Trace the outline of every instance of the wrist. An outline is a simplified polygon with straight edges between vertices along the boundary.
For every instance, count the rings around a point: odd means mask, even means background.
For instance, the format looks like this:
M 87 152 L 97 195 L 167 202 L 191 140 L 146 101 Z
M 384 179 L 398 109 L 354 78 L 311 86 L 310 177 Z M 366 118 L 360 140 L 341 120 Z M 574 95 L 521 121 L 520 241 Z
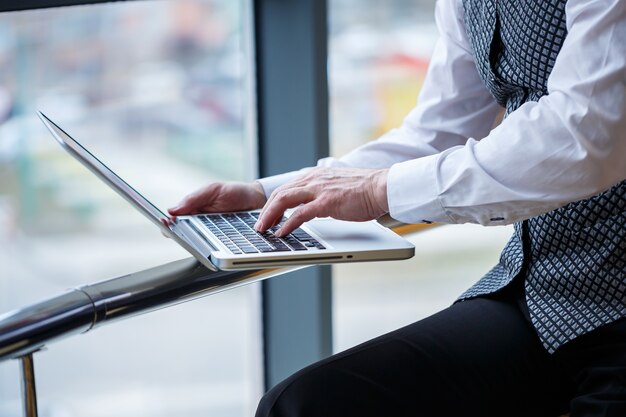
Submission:
M 260 182 L 255 180 L 251 183 L 251 187 L 254 201 L 257 202 L 257 208 L 261 208 L 266 203 L 267 199 L 264 188 Z
M 372 195 L 374 203 L 378 208 L 381 212 L 381 215 L 385 214 L 389 212 L 389 208 L 387 196 L 387 180 L 389 169 L 382 169 L 374 171 L 372 181 Z

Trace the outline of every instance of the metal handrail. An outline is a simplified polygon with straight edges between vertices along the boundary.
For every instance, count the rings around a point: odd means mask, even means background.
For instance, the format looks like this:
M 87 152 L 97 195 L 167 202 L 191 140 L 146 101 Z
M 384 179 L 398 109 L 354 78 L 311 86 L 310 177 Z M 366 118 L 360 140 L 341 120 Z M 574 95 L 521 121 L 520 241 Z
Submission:
M 79 333 L 84 333 L 106 323 L 187 301 L 288 272 L 301 267 L 292 267 L 256 270 L 232 271 L 211 271 L 193 258 L 186 258 L 156 267 L 108 280 L 72 289 L 63 294 L 0 316 L 0 361 L 18 358 L 35 351 L 39 350 L 50 342 Z
M 170 306 L 289 272 L 304 267 L 300 266 L 238 271 L 211 271 L 193 258 L 186 258 L 142 271 L 72 289 L 65 293 L 35 304 L 0 315 L 0 361 L 11 359 L 20 359 L 22 363 L 22 378 L 25 416 L 37 416 L 36 396 L 33 366 L 33 354 L 51 342 L 76 334 L 87 332 L 103 324 Z M 387 218 L 381 222 L 402 235 L 422 229 L 424 225 L 402 225 Z

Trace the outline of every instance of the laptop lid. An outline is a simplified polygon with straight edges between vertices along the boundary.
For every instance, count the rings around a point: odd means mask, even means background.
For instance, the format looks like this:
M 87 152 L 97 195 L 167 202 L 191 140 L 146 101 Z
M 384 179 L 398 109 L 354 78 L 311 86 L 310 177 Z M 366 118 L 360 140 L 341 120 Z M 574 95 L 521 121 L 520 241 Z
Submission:
M 169 217 L 160 210 L 140 193 L 121 178 L 107 166 L 40 111 L 37 111 L 38 116 L 60 145 L 92 172 L 112 188 L 128 202 L 136 208 L 162 231 L 167 236 L 174 240 L 210 269 L 216 271 L 219 269 L 211 263 L 207 257 L 186 241 L 184 237 L 180 236 L 175 225 L 170 229 L 164 222 Z

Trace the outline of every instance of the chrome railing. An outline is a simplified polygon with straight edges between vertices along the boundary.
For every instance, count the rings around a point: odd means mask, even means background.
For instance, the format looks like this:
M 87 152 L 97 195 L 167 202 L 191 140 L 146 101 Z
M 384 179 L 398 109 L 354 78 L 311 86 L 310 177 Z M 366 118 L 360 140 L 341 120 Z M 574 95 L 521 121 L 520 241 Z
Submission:
M 297 268 L 283 268 L 241 271 L 211 271 L 191 257 L 132 274 L 73 289 L 63 294 L 0 316 L 0 360 L 17 359 L 21 360 L 22 398 L 25 417 L 37 417 L 37 410 L 33 353 L 54 341 L 76 334 L 85 333 L 103 324 L 173 305 L 288 272 Z
M 50 343 L 75 334 L 85 333 L 103 324 L 181 303 L 302 268 L 301 266 L 256 270 L 212 272 L 193 258 L 180 260 L 142 271 L 93 284 L 78 287 L 60 295 L 35 304 L 0 315 L 0 360 L 17 359 L 21 361 L 22 376 L 23 409 L 25 417 L 37 417 L 37 409 L 33 354 Z M 417 230 L 421 227 L 404 225 L 393 229 L 401 235 Z M 388 222 L 384 223 L 389 226 L 399 226 Z

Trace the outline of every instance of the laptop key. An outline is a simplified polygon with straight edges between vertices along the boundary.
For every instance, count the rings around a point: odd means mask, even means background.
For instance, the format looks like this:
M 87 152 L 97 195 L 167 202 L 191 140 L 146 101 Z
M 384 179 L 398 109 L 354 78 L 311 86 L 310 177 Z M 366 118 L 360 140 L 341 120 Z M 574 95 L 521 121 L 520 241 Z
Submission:
M 306 247 L 296 239 L 288 237 L 284 239 L 289 246 L 295 250 L 306 250 Z
M 255 248 L 251 246 L 242 246 L 244 247 L 240 247 L 240 248 L 243 252 L 247 254 L 254 253 L 258 253 L 259 251 Z
M 291 250 L 287 245 L 282 242 L 278 241 L 270 241 L 269 243 L 274 247 L 274 251 L 291 251 Z

